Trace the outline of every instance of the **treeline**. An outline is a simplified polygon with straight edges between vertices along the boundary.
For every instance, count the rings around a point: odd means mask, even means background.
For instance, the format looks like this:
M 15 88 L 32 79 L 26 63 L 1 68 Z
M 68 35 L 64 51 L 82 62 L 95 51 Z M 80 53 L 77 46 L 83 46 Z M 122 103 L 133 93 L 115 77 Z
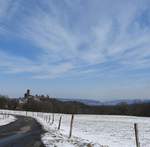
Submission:
M 117 105 L 113 106 L 92 106 L 86 105 L 82 103 L 74 101 L 69 101 L 63 102 L 57 99 L 51 98 L 46 99 L 42 98 L 38 100 L 36 100 L 33 98 L 27 99 L 27 100 L 23 102 L 21 101 L 20 103 L 20 99 L 11 99 L 5 96 L 0 96 L 0 109 L 22 110 L 31 111 L 43 112 L 60 113 L 73 114 L 71 113 L 78 114 L 94 114 L 113 115 L 124 115 L 143 116 L 150 116 L 150 103 L 141 103 L 133 104 L 129 105 L 125 103 L 121 103 Z
M 17 107 L 19 103 L 17 99 L 11 99 L 6 96 L 0 95 L 0 109 L 10 109 L 15 110 Z

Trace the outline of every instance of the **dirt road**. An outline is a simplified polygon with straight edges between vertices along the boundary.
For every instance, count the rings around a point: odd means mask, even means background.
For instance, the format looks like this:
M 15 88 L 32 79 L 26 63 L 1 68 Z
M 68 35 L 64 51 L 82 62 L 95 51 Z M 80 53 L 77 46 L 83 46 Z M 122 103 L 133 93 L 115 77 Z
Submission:
M 36 122 L 33 118 L 20 116 L 16 116 L 17 118 L 17 120 L 16 121 L 5 126 L 1 126 L 0 129 L 0 147 L 44 147 L 43 143 L 41 141 L 41 137 L 40 137 L 44 132 L 44 131 L 41 126 L 41 125 Z

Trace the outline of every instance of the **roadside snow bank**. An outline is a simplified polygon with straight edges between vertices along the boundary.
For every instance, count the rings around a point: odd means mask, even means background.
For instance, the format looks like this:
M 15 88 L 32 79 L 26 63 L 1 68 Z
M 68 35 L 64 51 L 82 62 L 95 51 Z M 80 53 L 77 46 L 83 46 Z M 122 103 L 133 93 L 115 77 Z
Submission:
M 6 116 L 2 114 L 0 114 L 0 126 L 6 125 L 10 123 L 15 121 L 16 119 L 14 116 L 10 115 L 6 115 Z
M 43 128 L 48 132 L 42 135 L 42 140 L 46 147 L 57 147 L 55 146 L 60 147 L 87 147 L 89 143 L 90 145 L 91 143 L 92 147 L 109 147 L 107 146 L 101 146 L 103 145 L 93 143 L 88 140 L 73 136 L 74 137 L 69 138 L 67 134 L 62 132 L 63 131 L 59 130 L 58 129 L 57 123 L 50 124 L 52 123 L 47 121 L 47 120 L 40 117 L 35 117 L 35 118 L 43 127 Z M 56 117 L 55 122 L 59 121 L 58 120 L 58 117 Z

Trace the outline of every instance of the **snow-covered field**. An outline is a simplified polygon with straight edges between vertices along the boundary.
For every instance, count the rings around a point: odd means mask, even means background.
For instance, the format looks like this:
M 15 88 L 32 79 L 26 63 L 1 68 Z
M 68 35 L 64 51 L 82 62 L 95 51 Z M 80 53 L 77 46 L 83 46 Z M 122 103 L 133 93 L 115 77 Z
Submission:
M 0 126 L 6 125 L 10 123 L 15 121 L 16 119 L 14 116 L 10 115 L 6 116 L 2 114 L 0 114 Z
M 67 115 L 63 114 L 62 117 L 62 121 L 60 130 L 58 130 L 59 119 L 61 115 L 62 114 L 55 114 L 55 120 L 53 124 L 51 124 L 52 122 L 52 114 L 50 113 L 34 113 L 28 112 L 27 116 L 31 116 L 37 119 L 37 121 L 41 123 L 43 126 L 48 132 L 43 135 L 42 139 L 44 143 L 47 147 L 51 147 L 55 146 L 60 147 L 83 147 L 87 146 L 88 143 L 93 144 L 94 147 L 136 147 L 135 143 L 134 124 L 135 123 L 139 124 L 138 125 L 139 132 L 139 136 L 141 147 L 150 147 L 150 118 L 144 117 L 119 116 L 115 116 L 95 115 L 75 115 L 73 126 L 73 137 L 69 139 L 68 140 L 70 125 L 71 115 Z M 26 115 L 26 113 L 22 111 L 21 115 Z M 14 112 L 12 113 L 16 113 L 18 112 Z M 50 120 L 49 118 L 50 115 Z
M 97 144 L 106 145 L 110 147 L 136 147 L 135 140 L 134 127 L 134 123 L 138 124 L 139 131 L 139 135 L 141 147 L 150 147 L 150 118 L 142 117 L 121 116 L 117 116 L 93 115 L 75 115 L 73 127 L 73 135 Z M 71 115 L 63 115 L 61 127 L 61 133 L 67 135 L 69 134 L 69 130 Z M 59 115 L 58 117 L 57 115 L 55 123 L 56 121 L 57 123 L 55 124 L 58 124 Z
M 106 145 L 110 147 L 136 147 L 135 143 L 134 124 L 135 122 L 138 123 L 139 128 L 139 132 L 141 147 L 150 147 L 150 119 L 148 118 L 131 117 L 117 116 L 100 116 L 90 115 L 76 115 L 75 118 L 73 131 L 73 135 L 78 136 L 79 136 L 84 139 L 87 139 L 95 143 Z M 66 129 L 62 130 L 64 133 L 68 133 L 66 131 L 69 124 L 67 125 L 69 119 L 68 117 L 70 116 L 64 116 L 64 120 L 62 122 L 62 129 L 64 128 Z

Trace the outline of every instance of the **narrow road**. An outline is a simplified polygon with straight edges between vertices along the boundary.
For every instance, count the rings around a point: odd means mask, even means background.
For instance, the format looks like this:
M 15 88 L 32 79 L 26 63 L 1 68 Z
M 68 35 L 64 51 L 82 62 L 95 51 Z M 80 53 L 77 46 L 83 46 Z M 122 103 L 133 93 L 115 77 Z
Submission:
M 17 119 L 16 121 L 9 124 L 5 126 L 1 126 L 0 129 L 0 147 L 44 147 L 43 143 L 41 141 L 41 134 L 45 133 L 44 132 L 44 131 L 39 123 L 37 123 L 35 119 L 29 117 L 17 116 L 16 115 Z

